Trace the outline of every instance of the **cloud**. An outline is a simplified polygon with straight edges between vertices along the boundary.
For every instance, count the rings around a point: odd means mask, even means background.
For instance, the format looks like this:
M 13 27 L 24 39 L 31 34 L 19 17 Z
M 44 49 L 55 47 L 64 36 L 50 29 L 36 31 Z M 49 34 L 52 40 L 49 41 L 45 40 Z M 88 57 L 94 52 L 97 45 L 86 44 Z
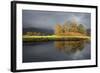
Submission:
M 81 13 L 77 12 L 79 13 L 73 12 L 58 12 L 48 11 L 44 11 L 30 10 L 23 10 L 23 14 L 22 18 L 23 22 L 23 26 L 24 28 L 33 27 L 47 29 L 53 29 L 56 24 L 59 23 L 63 24 L 67 21 L 71 21 L 73 17 L 74 16 L 75 16 L 78 22 L 85 25 L 87 28 L 90 28 L 91 22 L 90 24 L 91 20 L 90 22 L 91 14 L 89 13 Z

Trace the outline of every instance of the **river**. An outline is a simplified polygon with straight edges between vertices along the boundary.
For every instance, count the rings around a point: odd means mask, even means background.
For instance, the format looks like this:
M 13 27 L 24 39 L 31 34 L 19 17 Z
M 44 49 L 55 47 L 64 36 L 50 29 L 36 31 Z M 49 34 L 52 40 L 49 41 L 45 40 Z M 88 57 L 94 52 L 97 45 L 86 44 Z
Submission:
M 69 61 L 74 60 L 84 60 L 91 59 L 91 44 L 90 42 L 80 41 L 50 41 L 46 42 L 27 42 L 29 43 L 23 42 L 23 54 L 22 52 L 23 56 L 23 63 L 34 62 L 40 62 L 55 61 L 62 61 L 67 60 L 65 61 L 71 60 Z

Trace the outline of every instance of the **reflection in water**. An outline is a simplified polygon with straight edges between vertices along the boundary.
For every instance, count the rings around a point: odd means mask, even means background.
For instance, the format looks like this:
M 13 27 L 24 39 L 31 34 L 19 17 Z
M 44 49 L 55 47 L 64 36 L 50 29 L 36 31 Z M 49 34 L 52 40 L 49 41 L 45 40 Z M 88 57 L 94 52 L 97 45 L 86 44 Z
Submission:
M 84 40 L 81 40 L 77 41 L 57 41 L 53 42 L 55 43 L 55 48 L 59 50 L 59 51 L 63 51 L 67 53 L 73 53 L 79 50 L 81 51 L 84 47 L 85 43 L 85 41 Z
M 56 41 L 40 42 L 29 42 L 25 43 L 24 41 L 23 46 L 23 61 L 24 63 L 29 62 L 38 62 L 53 61 L 57 61 L 72 60 L 83 60 L 90 59 L 91 57 L 91 43 L 89 42 L 84 41 L 86 40 L 79 40 L 75 41 L 69 40 L 71 41 Z

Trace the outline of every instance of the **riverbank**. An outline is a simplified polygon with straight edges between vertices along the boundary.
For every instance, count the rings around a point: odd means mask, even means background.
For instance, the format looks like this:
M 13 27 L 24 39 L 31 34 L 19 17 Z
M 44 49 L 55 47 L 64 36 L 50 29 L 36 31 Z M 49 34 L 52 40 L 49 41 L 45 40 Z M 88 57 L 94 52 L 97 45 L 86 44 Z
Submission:
M 54 35 L 50 36 L 31 36 L 25 35 L 21 38 L 23 38 L 23 41 L 57 41 L 70 40 L 76 40 L 74 41 L 79 40 L 90 40 L 90 37 L 88 36 L 58 36 Z

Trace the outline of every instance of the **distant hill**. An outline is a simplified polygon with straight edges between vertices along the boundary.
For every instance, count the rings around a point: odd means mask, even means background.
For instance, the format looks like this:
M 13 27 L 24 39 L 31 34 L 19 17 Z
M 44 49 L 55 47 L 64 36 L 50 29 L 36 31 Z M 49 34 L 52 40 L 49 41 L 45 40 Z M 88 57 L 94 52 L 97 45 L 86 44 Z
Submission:
M 32 28 L 23 28 L 23 34 L 25 34 L 27 32 L 39 32 L 43 33 L 47 35 L 49 34 L 53 34 L 55 32 L 52 30 L 39 28 L 30 27 Z

